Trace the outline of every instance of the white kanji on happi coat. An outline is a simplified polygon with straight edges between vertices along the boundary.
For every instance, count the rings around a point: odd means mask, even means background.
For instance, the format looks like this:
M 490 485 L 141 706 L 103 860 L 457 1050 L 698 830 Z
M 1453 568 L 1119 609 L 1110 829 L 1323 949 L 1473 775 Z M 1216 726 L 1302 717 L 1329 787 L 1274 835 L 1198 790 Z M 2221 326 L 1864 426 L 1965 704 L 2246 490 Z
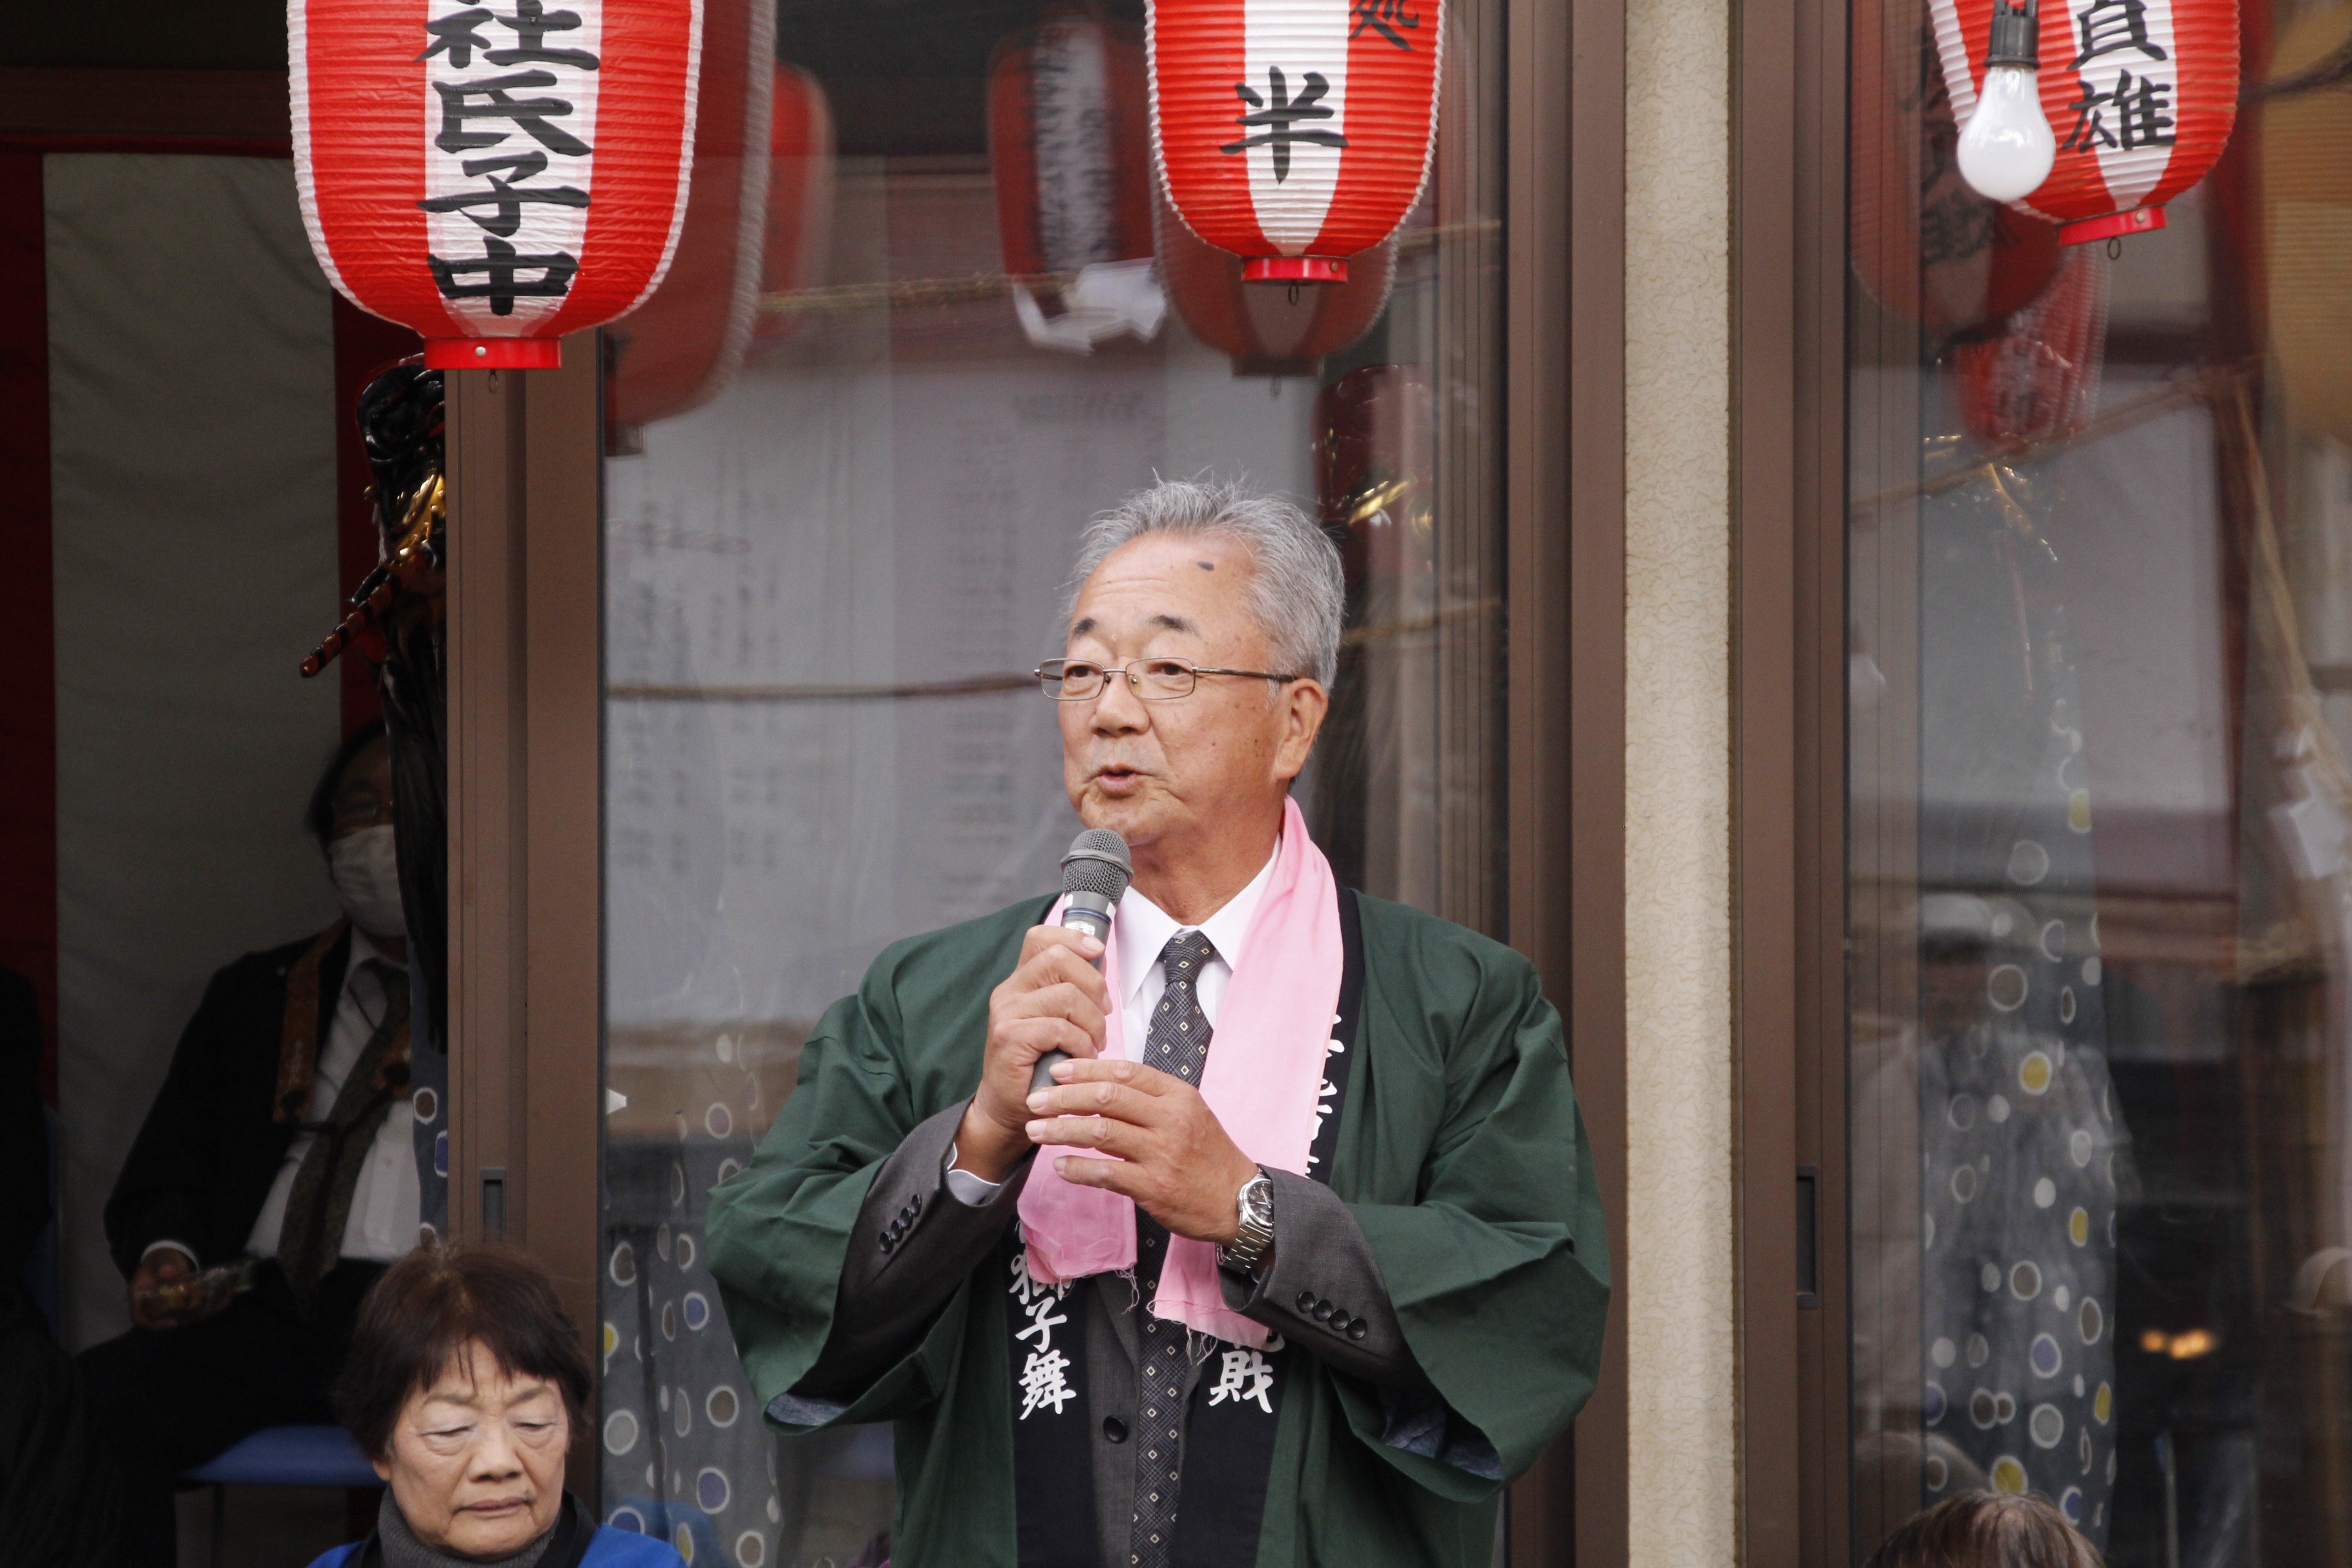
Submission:
M 700 0 L 289 0 L 293 152 L 305 224 L 316 256 L 336 289 L 361 309 L 415 329 L 426 341 L 426 364 L 440 368 L 554 366 L 559 336 L 623 316 L 659 285 L 676 247 L 690 180 L 703 7 Z
M 1147 27 L 1154 149 L 1167 200 L 1191 231 L 1210 245 L 1243 257 L 1250 281 L 1345 282 L 1348 258 L 1385 242 L 1412 209 L 1425 183 L 1434 138 L 1444 26 L 1442 0 L 1153 0 Z
M 1275 1383 L 1274 1370 L 1262 1352 L 1255 1349 L 1236 1348 L 1223 1352 L 1218 1381 L 1211 1389 L 1209 1403 L 1213 1406 L 1231 1398 L 1238 1405 L 1254 1401 L 1265 1415 L 1275 1414 L 1269 1396 Z
M 2038 26 L 2040 100 L 2058 143 L 2052 173 L 2017 208 L 2062 224 L 2061 239 L 2079 243 L 2164 227 L 2163 205 L 2200 180 L 2222 153 L 2232 129 L 2241 86 L 2237 0 L 2041 0 Z M 1995 0 L 1931 0 L 1937 50 L 1957 120 L 1964 130 L 1975 110 L 1986 69 Z
M 1051 1286 L 1034 1279 L 1028 1270 L 1026 1249 L 1016 1250 L 1010 1266 L 1012 1282 L 1008 1291 L 1013 1302 L 1030 1323 L 1014 1335 L 1018 1341 L 1034 1342 L 1027 1352 L 1018 1384 L 1024 1399 L 1019 1419 L 1025 1419 L 1041 1408 L 1058 1417 L 1065 1405 L 1076 1398 L 1076 1391 L 1066 1379 L 1073 1363 L 1052 1342 L 1053 1329 L 1067 1324 L 1067 1313 L 1056 1313 L 1070 1289 L 1067 1282 Z

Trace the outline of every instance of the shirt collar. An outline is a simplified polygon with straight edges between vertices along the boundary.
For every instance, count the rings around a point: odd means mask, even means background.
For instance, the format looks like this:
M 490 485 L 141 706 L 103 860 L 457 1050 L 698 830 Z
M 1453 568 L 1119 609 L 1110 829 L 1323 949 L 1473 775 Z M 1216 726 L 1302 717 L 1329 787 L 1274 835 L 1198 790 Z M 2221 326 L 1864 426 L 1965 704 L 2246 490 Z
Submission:
M 370 963 L 379 963 L 388 969 L 405 973 L 405 965 L 394 960 L 354 923 L 350 928 L 351 947 L 346 968 L 346 974 L 356 973 L 363 964 Z
M 1132 1005 L 1148 976 L 1155 972 L 1168 941 L 1183 929 L 1198 929 L 1207 937 L 1229 969 L 1236 965 L 1253 918 L 1267 885 L 1279 848 L 1278 837 L 1276 850 L 1249 883 L 1197 928 L 1185 928 L 1144 895 L 1131 888 L 1121 900 L 1113 926 L 1112 941 L 1118 944 L 1119 970 L 1125 993 L 1121 1003 Z

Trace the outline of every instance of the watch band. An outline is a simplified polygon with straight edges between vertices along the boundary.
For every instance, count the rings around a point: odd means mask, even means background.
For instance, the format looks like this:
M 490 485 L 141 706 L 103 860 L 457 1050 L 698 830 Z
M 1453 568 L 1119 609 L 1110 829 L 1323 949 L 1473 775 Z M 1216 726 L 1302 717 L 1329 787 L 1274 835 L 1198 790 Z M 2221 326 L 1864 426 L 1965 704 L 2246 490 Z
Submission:
M 1218 1247 L 1218 1262 L 1222 1268 L 1254 1278 L 1264 1263 L 1274 1243 L 1272 1183 L 1262 1166 L 1256 1176 L 1244 1184 L 1236 1195 L 1239 1234 L 1234 1241 Z

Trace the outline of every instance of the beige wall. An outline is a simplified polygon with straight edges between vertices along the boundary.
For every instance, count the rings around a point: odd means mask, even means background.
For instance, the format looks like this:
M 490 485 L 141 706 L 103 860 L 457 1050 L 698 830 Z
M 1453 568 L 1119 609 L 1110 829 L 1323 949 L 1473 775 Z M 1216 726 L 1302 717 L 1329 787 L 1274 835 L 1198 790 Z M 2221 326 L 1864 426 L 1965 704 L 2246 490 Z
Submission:
M 1711 1568 L 1738 1559 L 1730 909 L 1729 156 L 1730 8 L 1725 0 L 1633 0 L 1627 14 L 1626 407 L 1626 980 L 1628 1076 L 1627 1236 L 1623 1246 L 1630 1383 L 1631 1562 L 1637 1568 Z

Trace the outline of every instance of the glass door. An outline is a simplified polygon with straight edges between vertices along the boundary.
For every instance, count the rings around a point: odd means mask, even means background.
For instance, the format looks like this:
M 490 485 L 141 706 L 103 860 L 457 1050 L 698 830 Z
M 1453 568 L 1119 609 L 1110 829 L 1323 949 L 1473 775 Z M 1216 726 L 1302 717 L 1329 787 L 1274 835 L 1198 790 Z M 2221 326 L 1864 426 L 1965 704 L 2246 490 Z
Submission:
M 2151 232 L 2072 245 L 2044 218 L 1978 197 L 1958 174 L 1955 89 L 1938 50 L 1946 7 L 1921 0 L 1857 0 L 1853 16 L 1848 401 L 1850 1056 L 1856 1555 L 1920 1509 L 1971 1487 L 2044 1495 L 2116 1565 L 2352 1563 L 2352 901 L 2346 861 L 2352 700 L 2352 7 L 2322 0 L 2245 0 L 2236 8 L 2067 0 L 2068 59 L 2042 44 L 2042 74 L 2074 92 L 2056 137 L 2105 159 L 2152 150 L 2193 156 L 2185 84 L 2227 47 L 2218 92 L 2239 108 L 2225 151 Z
M 1244 285 L 1237 259 L 1198 242 L 1160 200 L 1149 160 L 1140 4 L 793 0 L 769 10 L 713 4 L 692 210 L 662 290 L 607 333 L 605 486 L 607 944 L 601 1433 L 606 1518 L 674 1541 L 694 1563 L 850 1564 L 886 1558 L 894 1491 L 887 1429 L 774 1441 L 761 1424 L 700 1250 L 706 1190 L 746 1161 L 793 1089 L 803 1039 L 888 942 L 1052 892 L 1076 820 L 1061 793 L 1055 717 L 1026 672 L 1061 647 L 1055 616 L 1076 536 L 1089 517 L 1160 476 L 1213 475 L 1298 500 L 1332 529 L 1348 560 L 1351 616 L 1332 721 L 1298 795 L 1341 878 L 1497 932 L 1503 907 L 1503 6 L 1483 0 L 1448 8 L 1441 129 L 1428 191 L 1397 239 L 1353 259 L 1344 286 Z

